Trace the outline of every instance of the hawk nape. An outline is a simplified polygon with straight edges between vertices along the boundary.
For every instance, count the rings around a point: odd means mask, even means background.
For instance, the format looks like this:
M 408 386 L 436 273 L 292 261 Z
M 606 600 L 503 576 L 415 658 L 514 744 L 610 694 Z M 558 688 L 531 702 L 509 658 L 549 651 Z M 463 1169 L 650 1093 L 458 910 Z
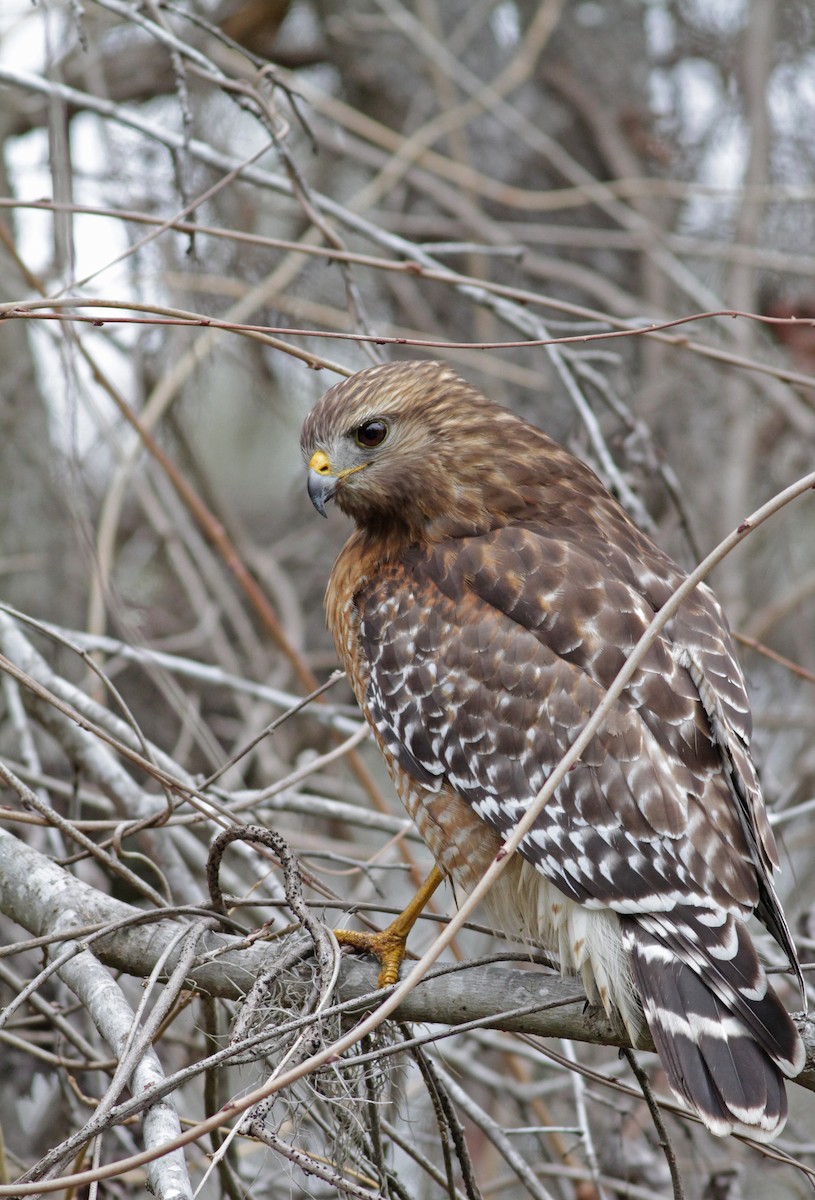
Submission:
M 321 512 L 331 497 L 357 525 L 334 565 L 325 599 L 329 627 L 361 709 L 371 726 L 402 800 L 439 865 L 418 899 L 379 945 L 386 980 L 395 979 L 407 930 L 443 872 L 465 891 L 473 887 L 565 751 L 575 740 L 649 622 L 684 578 L 679 568 L 641 533 L 591 470 L 539 430 L 486 398 L 442 363 L 393 363 L 362 371 L 329 390 L 306 419 L 302 437 L 310 497 Z M 783 1127 L 787 1106 L 783 1079 L 802 1070 L 805 1050 L 794 1025 L 767 980 L 744 923 L 755 911 L 798 969 L 795 951 L 771 878 L 778 859 L 749 750 L 751 722 L 745 686 L 724 616 L 711 590 L 701 584 L 665 628 L 586 751 L 557 790 L 489 896 L 492 913 L 507 931 L 558 951 L 563 971 L 579 971 L 589 996 L 623 1021 L 634 1041 L 646 1022 L 672 1086 L 716 1135 L 736 1130 L 767 1141 Z

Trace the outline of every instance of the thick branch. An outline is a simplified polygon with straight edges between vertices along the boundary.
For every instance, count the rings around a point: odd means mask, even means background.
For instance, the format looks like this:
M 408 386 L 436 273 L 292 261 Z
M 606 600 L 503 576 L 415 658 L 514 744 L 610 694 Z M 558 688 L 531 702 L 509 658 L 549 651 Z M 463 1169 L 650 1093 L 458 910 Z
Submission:
M 399 1020 L 461 1026 L 477 1020 L 497 1029 L 616 1046 L 631 1045 L 598 1010 L 587 1007 L 580 983 L 531 970 L 483 966 L 441 974 L 421 982 L 405 999 L 394 1015 Z M 0 909 L 35 936 L 43 936 L 58 928 L 69 938 L 67 912 L 74 913 L 73 928 L 118 922 L 147 915 L 86 885 L 0 828 Z M 273 968 L 288 948 L 285 943 L 246 946 L 235 936 L 212 933 L 203 935 L 199 949 L 207 959 L 190 971 L 189 984 L 218 997 L 237 999 L 245 995 L 258 975 Z M 93 951 L 105 965 L 138 977 L 147 977 L 170 941 L 178 936 L 179 921 L 157 917 L 155 923 L 121 928 L 93 942 Z M 366 999 L 372 1008 L 375 1004 L 377 967 L 372 961 L 349 958 L 342 963 L 338 985 L 338 1000 Z M 807 1050 L 807 1066 L 795 1082 L 815 1092 L 815 1021 L 803 1015 L 796 1019 Z M 177 955 L 169 954 L 166 969 L 171 972 Z M 643 1039 L 639 1049 L 652 1049 L 651 1043 Z M 537 1011 L 505 1015 L 537 1006 Z

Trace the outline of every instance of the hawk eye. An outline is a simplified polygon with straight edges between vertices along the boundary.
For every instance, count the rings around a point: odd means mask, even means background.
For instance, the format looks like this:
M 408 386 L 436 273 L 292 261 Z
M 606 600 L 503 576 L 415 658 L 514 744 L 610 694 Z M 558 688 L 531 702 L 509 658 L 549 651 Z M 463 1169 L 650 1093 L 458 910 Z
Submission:
M 365 448 L 375 448 L 382 444 L 388 435 L 388 424 L 382 419 L 372 419 L 359 426 L 355 432 L 356 443 Z

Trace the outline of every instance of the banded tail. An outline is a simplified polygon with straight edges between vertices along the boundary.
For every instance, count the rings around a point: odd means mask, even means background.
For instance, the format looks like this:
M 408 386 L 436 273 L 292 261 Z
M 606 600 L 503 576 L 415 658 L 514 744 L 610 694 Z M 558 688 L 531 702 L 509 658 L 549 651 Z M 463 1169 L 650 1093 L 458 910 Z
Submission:
M 767 1142 L 782 1130 L 788 1113 L 784 1078 L 798 1075 L 805 1063 L 805 1049 L 797 1029 L 769 983 L 746 928 L 733 914 L 683 906 L 667 913 L 622 917 L 623 943 L 630 956 L 633 977 L 653 1040 L 673 1090 L 694 1109 L 710 1131 L 719 1136 L 735 1131 Z

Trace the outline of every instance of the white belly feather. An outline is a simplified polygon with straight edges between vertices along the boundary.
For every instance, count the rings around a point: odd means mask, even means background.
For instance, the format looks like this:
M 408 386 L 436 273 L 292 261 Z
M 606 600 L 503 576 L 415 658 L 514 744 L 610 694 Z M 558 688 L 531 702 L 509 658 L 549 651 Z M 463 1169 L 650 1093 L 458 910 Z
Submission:
M 634 1043 L 645 1023 L 632 980 L 627 954 L 622 945 L 622 932 L 617 914 L 608 909 L 589 909 L 566 897 L 532 865 L 516 856 L 491 891 L 484 904 L 495 923 L 511 937 L 531 942 L 556 954 L 563 974 L 579 974 L 590 1001 L 603 1007 L 613 1020 L 621 1017 Z

